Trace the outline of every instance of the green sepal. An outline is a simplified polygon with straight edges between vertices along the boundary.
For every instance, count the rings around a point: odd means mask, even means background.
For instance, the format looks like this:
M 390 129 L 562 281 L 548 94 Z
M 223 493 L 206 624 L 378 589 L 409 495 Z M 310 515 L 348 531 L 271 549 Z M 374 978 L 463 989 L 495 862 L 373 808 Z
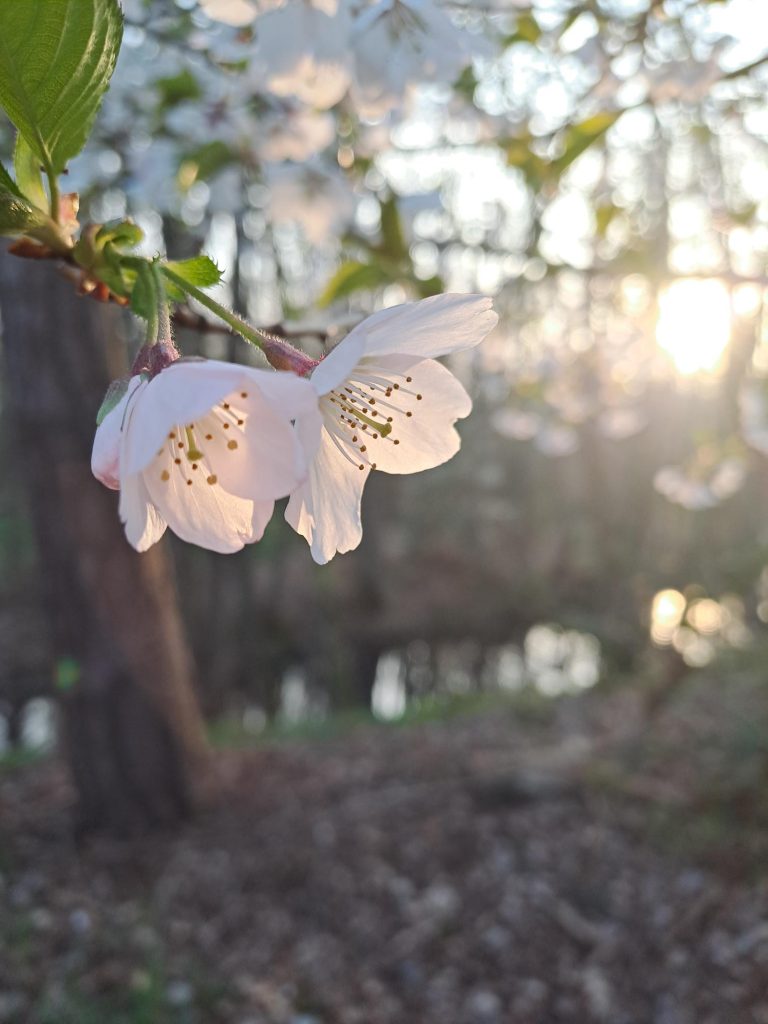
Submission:
M 106 417 L 120 402 L 123 398 L 127 390 L 130 378 L 126 377 L 112 381 L 109 386 L 97 413 L 96 420 L 97 425 L 100 425 Z

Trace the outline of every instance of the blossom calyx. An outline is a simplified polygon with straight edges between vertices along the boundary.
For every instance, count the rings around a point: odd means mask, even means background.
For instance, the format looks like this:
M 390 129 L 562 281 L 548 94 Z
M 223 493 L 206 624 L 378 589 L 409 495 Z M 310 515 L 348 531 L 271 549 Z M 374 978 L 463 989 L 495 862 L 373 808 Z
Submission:
M 144 344 L 138 352 L 131 369 L 131 376 L 145 374 L 151 379 L 180 358 L 180 354 L 172 338 L 166 338 L 151 344 Z
M 301 377 L 308 377 L 320 361 L 313 359 L 287 342 L 267 335 L 261 343 L 262 350 L 267 360 L 273 368 L 294 373 Z

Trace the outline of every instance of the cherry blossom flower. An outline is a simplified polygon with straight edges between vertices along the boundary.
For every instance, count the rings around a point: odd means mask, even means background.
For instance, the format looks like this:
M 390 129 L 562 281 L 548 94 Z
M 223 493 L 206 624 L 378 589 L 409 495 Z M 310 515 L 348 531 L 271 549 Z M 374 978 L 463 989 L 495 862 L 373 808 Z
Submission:
M 256 369 L 212 360 L 178 360 L 149 380 L 143 375 L 132 376 L 125 394 L 97 428 L 92 457 L 92 471 L 106 486 L 120 490 L 119 512 L 129 543 L 142 552 L 158 541 L 168 527 L 184 540 L 218 552 L 229 553 L 260 539 L 272 514 L 275 499 L 293 492 L 305 477 L 321 429 L 316 393 L 309 383 L 293 374 Z
M 379 118 L 401 103 L 410 84 L 422 81 L 453 81 L 470 60 L 472 49 L 482 49 L 482 44 L 456 25 L 430 0 L 379 0 L 373 6 L 365 10 L 356 21 L 353 34 L 355 64 L 351 95 L 358 112 L 364 117 Z
M 335 123 L 330 114 L 309 110 L 285 108 L 284 103 L 281 109 L 261 118 L 259 128 L 263 136 L 257 147 L 261 159 L 267 161 L 291 160 L 301 162 L 323 150 L 333 142 L 336 136 Z
M 699 511 L 715 507 L 738 492 L 746 481 L 746 464 L 744 459 L 736 456 L 730 456 L 721 459 L 705 469 L 688 466 L 667 465 L 660 468 L 655 474 L 653 484 L 656 491 L 673 503 L 677 504 L 690 511 Z
M 293 2 L 261 15 L 256 22 L 258 48 L 253 67 L 274 95 L 296 97 L 319 109 L 329 109 L 345 95 L 349 84 L 351 60 L 348 47 L 351 21 L 345 0 L 293 0 Z
M 239 27 L 250 24 L 256 15 L 258 7 L 250 0 L 200 0 L 201 9 L 212 19 L 235 27 Z
M 332 236 L 338 236 L 352 218 L 356 205 L 355 197 L 346 178 L 340 172 L 328 172 L 315 162 L 302 165 L 282 164 L 265 166 L 264 176 L 269 189 L 267 204 L 268 217 L 272 224 L 287 224 L 301 226 L 308 241 L 317 246 L 327 244 Z
M 493 425 L 501 435 L 520 441 L 532 441 L 536 449 L 546 456 L 556 458 L 572 455 L 579 447 L 578 435 L 572 427 L 539 413 L 524 410 L 502 409 L 493 416 Z
M 433 358 L 477 345 L 498 322 L 488 297 L 447 294 L 382 310 L 361 323 L 311 371 L 310 380 L 319 395 L 323 425 L 320 444 L 305 482 L 290 496 L 285 519 L 309 542 L 314 560 L 323 565 L 337 552 L 353 550 L 361 541 L 361 496 L 371 469 L 398 474 L 418 472 L 447 462 L 460 448 L 460 438 L 453 424 L 471 412 L 471 399 L 453 374 Z

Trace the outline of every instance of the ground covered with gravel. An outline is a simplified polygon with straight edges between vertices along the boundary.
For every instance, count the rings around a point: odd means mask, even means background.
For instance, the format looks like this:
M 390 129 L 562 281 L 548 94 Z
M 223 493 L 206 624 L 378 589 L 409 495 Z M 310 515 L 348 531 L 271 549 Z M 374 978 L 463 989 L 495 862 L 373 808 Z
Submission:
M 221 798 L 178 834 L 122 843 L 101 838 L 76 849 L 69 833 L 68 793 L 60 767 L 47 763 L 0 776 L 0 1023 L 5 1024 L 588 1024 L 768 1024 L 768 868 L 756 857 L 728 857 L 728 834 L 698 856 L 696 809 L 652 796 L 663 780 L 633 778 L 626 786 L 595 752 L 601 737 L 558 720 L 522 721 L 511 711 L 497 711 L 404 728 L 361 727 L 334 739 L 298 742 L 218 755 Z

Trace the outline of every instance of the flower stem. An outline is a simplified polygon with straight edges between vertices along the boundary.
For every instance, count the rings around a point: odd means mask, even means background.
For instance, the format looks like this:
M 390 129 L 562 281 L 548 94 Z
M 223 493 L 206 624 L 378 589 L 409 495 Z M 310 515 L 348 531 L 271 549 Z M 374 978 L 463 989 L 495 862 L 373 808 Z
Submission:
M 169 305 L 165 287 L 158 262 L 152 262 L 152 269 L 157 291 L 157 338 L 164 341 L 172 341 L 172 335 L 170 313 Z
M 56 176 L 52 171 L 48 171 L 47 174 L 49 188 L 50 208 L 50 215 L 52 220 L 58 224 L 60 209 L 58 184 Z
M 160 269 L 161 273 L 176 286 L 208 309 L 227 324 L 232 330 L 241 335 L 244 339 L 258 348 L 262 348 L 265 338 L 263 334 L 213 299 L 204 292 L 165 266 L 161 264 Z

